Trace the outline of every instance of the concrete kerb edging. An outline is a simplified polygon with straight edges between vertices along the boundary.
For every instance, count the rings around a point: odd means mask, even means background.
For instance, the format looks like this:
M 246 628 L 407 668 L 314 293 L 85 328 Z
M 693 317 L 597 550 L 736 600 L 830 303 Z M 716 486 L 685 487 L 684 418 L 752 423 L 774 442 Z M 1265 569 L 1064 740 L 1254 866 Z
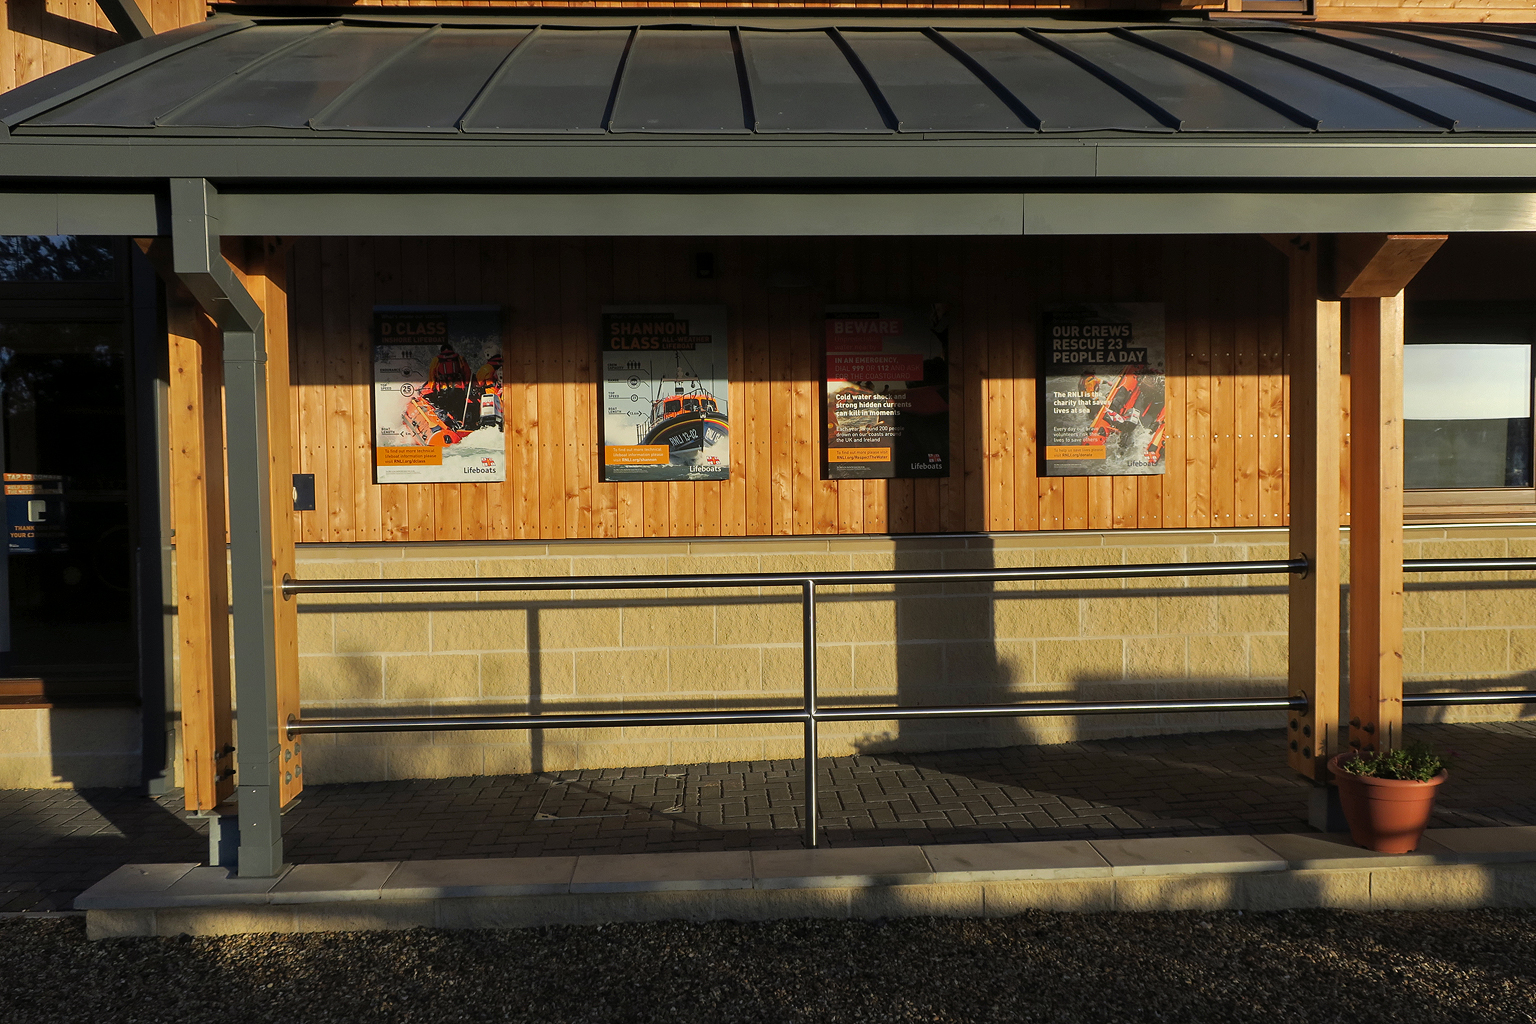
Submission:
M 1272 910 L 1327 907 L 1360 910 L 1417 910 L 1536 905 L 1536 826 L 1432 831 L 1413 855 L 1381 855 L 1358 849 L 1341 835 L 1300 834 L 923 846 L 319 864 L 292 866 L 274 879 L 230 878 L 226 870 L 189 864 L 124 866 L 76 899 L 91 938 L 402 929 L 411 927 L 504 928 L 666 920 L 763 920 L 787 918 L 988 917 L 1036 909 L 1061 911 Z

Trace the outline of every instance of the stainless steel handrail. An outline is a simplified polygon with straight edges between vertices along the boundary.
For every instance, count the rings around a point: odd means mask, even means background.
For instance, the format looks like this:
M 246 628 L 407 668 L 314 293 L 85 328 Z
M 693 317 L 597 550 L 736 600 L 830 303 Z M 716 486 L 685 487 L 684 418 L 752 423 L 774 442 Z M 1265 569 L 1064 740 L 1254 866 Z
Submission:
M 1536 570 L 1536 558 L 1523 557 L 1495 558 L 1409 559 L 1405 559 L 1403 565 L 1405 572 L 1457 572 L 1482 571 Z
M 1146 578 L 1217 575 L 1306 573 L 1308 560 L 1300 559 L 1182 563 L 1155 563 L 1109 566 L 1055 566 L 1012 569 L 847 571 L 830 572 L 541 577 L 460 577 L 359 580 L 301 580 L 285 577 L 280 587 L 285 597 L 309 593 L 344 594 L 376 594 L 615 589 L 674 589 L 822 585 L 1036 581 Z
M 810 717 L 803 708 L 704 712 L 648 712 L 520 715 L 479 715 L 396 718 L 294 719 L 287 728 L 290 734 L 318 734 L 443 731 L 542 728 L 590 728 L 624 726 L 770 723 L 775 724 L 802 722 Z M 994 717 L 1029 717 L 1137 713 L 1187 713 L 1233 710 L 1302 710 L 1308 705 L 1304 697 L 1220 698 L 1193 700 L 1097 702 L 1093 701 L 1034 702 L 998 705 L 817 707 L 814 717 L 819 720 L 870 721 L 925 718 Z
M 1015 582 L 1307 573 L 1309 562 L 1299 559 L 1088 566 L 1056 566 L 1013 569 L 653 575 L 629 576 L 408 578 L 385 580 L 297 580 L 285 576 L 280 587 L 285 600 L 301 594 L 372 594 L 779 587 L 799 588 L 802 597 L 803 705 L 798 709 L 570 714 L 444 716 L 403 718 L 289 719 L 288 735 L 359 733 L 729 724 L 802 724 L 804 728 L 806 846 L 818 846 L 816 758 L 819 722 L 942 718 L 1071 716 L 1091 714 L 1186 713 L 1238 710 L 1307 710 L 1305 696 L 1154 701 L 1056 701 L 995 705 L 818 707 L 816 643 L 816 586 L 864 584 Z M 1536 570 L 1536 558 L 1405 559 L 1404 572 Z M 1536 702 L 1536 691 L 1490 691 L 1404 695 L 1405 707 Z

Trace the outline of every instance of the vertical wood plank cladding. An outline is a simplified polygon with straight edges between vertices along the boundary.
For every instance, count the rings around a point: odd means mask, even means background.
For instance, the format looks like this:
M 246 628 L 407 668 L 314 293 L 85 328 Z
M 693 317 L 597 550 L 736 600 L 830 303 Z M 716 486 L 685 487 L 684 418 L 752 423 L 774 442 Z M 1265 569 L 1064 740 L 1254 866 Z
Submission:
M 300 242 L 293 251 L 293 449 L 298 471 L 317 474 L 317 508 L 295 518 L 304 541 L 785 535 L 1280 525 L 1286 519 L 1285 261 L 1251 238 L 1180 238 L 934 239 L 356 239 Z M 504 366 L 508 479 L 502 484 L 378 486 L 371 483 L 371 309 L 374 304 L 496 304 L 505 309 Z M 718 484 L 602 483 L 596 310 L 606 303 L 726 305 L 734 476 Z M 822 481 L 822 307 L 827 303 L 951 304 L 951 475 L 948 480 Z M 1043 307 L 1065 301 L 1161 301 L 1167 313 L 1167 473 L 1145 478 L 1040 478 L 1037 473 L 1038 325 Z M 692 269 L 695 251 L 715 253 L 717 276 L 699 280 Z
M 1280 526 L 1286 519 L 1283 473 L 1285 436 L 1284 322 L 1285 293 L 1276 286 L 1274 273 L 1265 272 L 1254 276 L 1259 280 L 1258 293 L 1258 462 L 1257 469 L 1259 526 Z M 1281 258 L 1277 252 L 1261 252 L 1263 261 L 1276 264 Z
M 349 542 L 355 540 L 355 510 L 352 474 L 353 378 L 352 339 L 349 312 L 350 282 L 348 268 L 347 238 L 321 239 L 322 322 L 325 341 L 325 371 L 326 445 L 327 533 L 331 539 Z
M 1234 525 L 1240 527 L 1259 526 L 1258 432 L 1260 407 L 1258 387 L 1259 317 L 1238 315 L 1234 319 L 1235 332 L 1234 361 L 1234 466 L 1235 482 Z M 1234 274 L 1233 286 L 1240 310 L 1259 310 L 1259 283 L 1251 274 Z M 1238 238 L 1236 243 L 1245 248 L 1268 244 L 1256 239 Z
M 1186 408 L 1185 481 L 1186 491 L 1185 515 L 1187 528 L 1205 528 L 1213 525 L 1210 495 L 1211 477 L 1212 392 L 1211 371 L 1211 300 L 1209 240 L 1191 240 L 1189 248 L 1190 259 L 1186 267 L 1185 288 L 1190 314 L 1186 333 L 1187 349 L 1185 370 Z
M 375 249 L 370 239 L 355 238 L 347 240 L 349 284 L 347 291 L 348 352 L 350 365 L 348 388 L 351 393 L 350 455 L 354 511 L 354 538 L 360 542 L 376 542 L 382 538 L 382 489 L 373 485 L 372 342 L 376 279 L 374 264 Z
M 540 443 L 540 430 L 535 384 L 538 379 L 536 337 L 532 317 L 533 255 L 531 241 L 511 239 L 510 275 L 505 287 L 510 300 L 507 341 L 504 345 L 504 375 L 509 380 L 503 394 L 510 399 L 507 409 L 510 453 L 509 477 L 512 488 L 512 535 L 514 539 L 538 538 L 542 531 L 538 492 Z
M 315 475 L 315 510 L 300 513 L 302 525 L 301 539 L 308 543 L 338 539 L 332 535 L 328 515 L 330 500 L 326 459 L 326 435 L 327 419 L 325 403 L 326 382 L 325 369 L 326 342 L 322 308 L 327 296 L 323 289 L 314 285 L 320 281 L 320 242 L 315 239 L 305 239 L 296 245 L 293 258 L 297 280 L 302 285 L 295 293 L 293 302 L 295 321 L 294 353 L 296 360 L 299 397 L 299 415 L 297 445 L 301 472 Z
M 1187 426 L 1187 398 L 1189 383 L 1186 376 L 1189 347 L 1189 308 L 1187 292 L 1182 286 L 1183 270 L 1189 263 L 1189 245 L 1186 236 L 1164 239 L 1160 251 L 1160 264 L 1163 269 L 1161 286 L 1153 293 L 1165 296 L 1165 354 L 1167 358 L 1164 474 L 1162 480 L 1160 524 L 1163 528 L 1183 528 L 1186 522 Z
M 1212 313 L 1213 329 L 1210 342 L 1210 377 L 1211 381 L 1210 442 L 1211 525 L 1216 528 L 1228 528 L 1234 525 L 1237 474 L 1233 433 L 1236 420 L 1235 365 L 1236 328 L 1234 315 L 1240 307 L 1234 292 L 1237 283 L 1230 267 L 1230 239 L 1220 238 L 1213 247 L 1214 307 Z

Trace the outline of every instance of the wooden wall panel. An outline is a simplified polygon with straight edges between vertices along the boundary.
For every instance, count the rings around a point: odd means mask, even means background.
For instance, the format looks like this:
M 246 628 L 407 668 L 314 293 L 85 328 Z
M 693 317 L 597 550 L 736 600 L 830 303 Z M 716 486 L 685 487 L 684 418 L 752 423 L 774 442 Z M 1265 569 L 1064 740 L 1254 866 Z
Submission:
M 920 239 L 301 239 L 293 253 L 293 434 L 301 471 L 317 473 L 317 509 L 297 514 L 297 534 L 307 541 L 463 540 L 917 533 L 1070 529 L 1199 528 L 1282 525 L 1285 520 L 1284 260 L 1259 238 Z M 369 353 L 373 304 L 497 304 L 503 307 L 509 479 L 501 484 L 378 486 L 371 483 Z M 612 484 L 601 481 L 596 324 L 604 303 L 723 303 L 728 309 L 734 475 L 726 483 Z M 1037 475 L 1035 334 L 1042 307 L 1052 302 L 1163 301 L 1168 324 L 1168 472 L 1159 478 L 1044 478 Z M 951 306 L 952 473 L 947 480 L 821 481 L 821 308 L 848 302 Z M 698 251 L 715 256 L 713 279 L 695 273 Z

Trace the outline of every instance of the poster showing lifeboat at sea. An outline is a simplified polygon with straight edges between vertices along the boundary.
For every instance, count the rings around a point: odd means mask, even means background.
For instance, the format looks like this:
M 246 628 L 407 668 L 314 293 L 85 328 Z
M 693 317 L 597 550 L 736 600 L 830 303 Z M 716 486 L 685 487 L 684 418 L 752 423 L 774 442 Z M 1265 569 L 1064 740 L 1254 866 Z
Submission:
M 730 424 L 726 312 L 723 306 L 646 306 L 605 306 L 601 312 L 600 355 L 603 367 L 603 474 L 606 481 L 643 481 L 726 480 L 730 474 Z
M 378 484 L 504 482 L 506 461 L 502 397 L 501 307 L 492 306 L 380 307 L 374 309 L 373 387 L 375 479 Z

